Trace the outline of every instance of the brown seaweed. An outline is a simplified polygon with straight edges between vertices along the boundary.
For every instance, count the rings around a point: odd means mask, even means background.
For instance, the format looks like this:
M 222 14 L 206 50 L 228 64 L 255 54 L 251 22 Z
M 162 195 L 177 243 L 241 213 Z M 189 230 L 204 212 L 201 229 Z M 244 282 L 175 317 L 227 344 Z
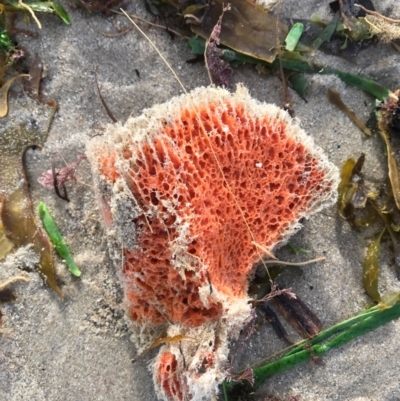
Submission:
M 282 292 L 272 298 L 271 303 L 277 310 L 298 333 L 305 338 L 312 337 L 318 334 L 322 326 L 322 324 L 318 317 L 314 314 L 302 300 L 297 297 L 292 296 L 283 290 Z
M 380 245 L 382 237 L 386 229 L 385 228 L 367 248 L 366 256 L 363 263 L 363 278 L 362 280 L 364 288 L 369 296 L 376 302 L 380 302 L 381 298 L 380 294 L 378 290 L 378 279 L 380 270 L 378 257 L 379 258 L 381 251 L 381 247 Z
M 288 31 L 287 26 L 280 22 L 250 0 L 233 0 L 229 2 L 231 10 L 225 14 L 222 23 L 220 39 L 221 44 L 243 54 L 271 63 L 274 61 L 278 53 L 278 47 L 283 45 L 285 39 Z M 209 6 L 197 22 L 191 24 L 191 28 L 194 33 L 206 39 L 209 38 L 222 13 L 224 0 L 214 0 Z
M 44 134 L 38 130 L 28 130 L 25 126 L 21 125 L 7 131 L 1 135 L 0 158 L 0 193 L 2 197 L 2 212 L 0 217 L 8 238 L 18 247 L 33 244 L 35 250 L 40 257 L 40 271 L 45 278 L 49 286 L 62 298 L 62 294 L 60 289 L 57 284 L 54 269 L 52 254 L 52 248 L 48 239 L 37 226 L 33 211 L 28 185 L 25 174 L 23 161 L 26 150 L 34 144 L 43 144 L 46 138 Z
M 387 159 L 388 163 L 389 177 L 395 202 L 398 209 L 400 209 L 400 174 L 399 170 L 400 150 L 400 141 L 397 139 L 400 132 L 400 102 L 399 98 L 400 90 L 398 90 L 380 104 L 377 113 L 378 126 L 380 135 L 386 146 Z
M 28 77 L 30 78 L 24 80 L 24 89 L 31 97 L 35 99 L 39 102 L 47 105 L 52 108 L 47 128 L 47 132 L 49 132 L 55 114 L 58 108 L 58 102 L 54 99 L 43 99 L 40 94 L 40 83 L 42 79 L 43 68 L 43 64 L 39 57 L 35 57 L 31 64 Z
M 360 128 L 363 133 L 369 136 L 371 136 L 371 131 L 366 126 L 358 117 L 343 101 L 339 92 L 329 88 L 328 90 L 327 97 L 330 103 L 337 107 L 337 108 L 343 112 Z

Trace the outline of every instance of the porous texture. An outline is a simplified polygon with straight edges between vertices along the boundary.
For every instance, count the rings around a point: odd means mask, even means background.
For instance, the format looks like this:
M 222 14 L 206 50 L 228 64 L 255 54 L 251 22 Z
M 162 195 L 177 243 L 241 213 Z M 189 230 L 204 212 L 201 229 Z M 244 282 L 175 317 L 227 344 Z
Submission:
M 89 142 L 87 154 L 93 169 L 99 202 L 116 260 L 123 253 L 121 278 L 124 285 L 127 311 L 145 339 L 145 333 L 160 324 L 170 323 L 169 335 L 185 335 L 188 339 L 163 347 L 154 366 L 154 378 L 163 399 L 183 400 L 209 398 L 223 378 L 221 371 L 228 353 L 227 340 L 237 335 L 250 313 L 246 292 L 249 278 L 257 261 L 277 246 L 285 242 L 290 235 L 300 227 L 299 221 L 335 201 L 338 173 L 312 141 L 290 118 L 287 113 L 273 105 L 260 104 L 249 96 L 246 90 L 239 86 L 235 94 L 216 88 L 199 88 L 190 93 L 145 111 L 142 116 L 128 120 L 125 125 L 110 126 L 104 136 L 94 138 Z
M 370 27 L 372 34 L 377 35 L 379 39 L 385 43 L 389 43 L 392 41 L 400 39 L 400 28 L 398 25 L 389 22 L 380 17 L 372 15 L 367 15 L 365 18 L 370 25 Z
M 154 371 L 155 375 L 155 379 L 159 384 L 163 392 L 169 396 L 172 399 L 182 400 L 184 396 L 183 389 L 183 384 L 180 380 L 178 375 L 176 374 L 178 363 L 176 358 L 174 354 L 167 351 L 159 355 L 158 361 L 158 365 Z

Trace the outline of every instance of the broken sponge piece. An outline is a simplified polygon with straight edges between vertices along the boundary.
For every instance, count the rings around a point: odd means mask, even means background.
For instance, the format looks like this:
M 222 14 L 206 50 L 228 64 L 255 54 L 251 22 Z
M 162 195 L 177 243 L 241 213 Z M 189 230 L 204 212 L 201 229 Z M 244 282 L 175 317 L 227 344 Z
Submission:
M 286 112 L 273 105 L 262 104 L 250 97 L 246 89 L 240 85 L 235 94 L 213 87 L 196 89 L 190 93 L 144 111 L 141 116 L 129 119 L 125 125 L 109 126 L 106 133 L 89 141 L 87 155 L 91 163 L 99 202 L 111 243 L 111 249 L 116 259 L 122 257 L 121 279 L 124 287 L 126 307 L 129 315 L 143 333 L 145 327 L 153 327 L 165 323 L 178 327 L 182 334 L 208 326 L 218 328 L 223 334 L 214 334 L 219 346 L 206 351 L 217 354 L 212 367 L 217 372 L 224 362 L 222 343 L 237 334 L 250 314 L 247 295 L 248 281 L 258 261 L 287 240 L 300 227 L 299 220 L 310 215 L 335 202 L 338 179 L 337 169 L 327 159 L 323 153 Z M 167 377 L 167 370 L 183 371 L 179 353 L 170 351 L 174 347 L 164 346 L 156 365 L 159 372 L 154 375 L 162 398 L 181 400 L 202 396 L 191 387 L 197 382 L 189 373 Z M 186 351 L 196 353 L 202 347 L 187 347 Z M 218 380 L 211 381 L 213 388 L 224 378 L 220 373 Z

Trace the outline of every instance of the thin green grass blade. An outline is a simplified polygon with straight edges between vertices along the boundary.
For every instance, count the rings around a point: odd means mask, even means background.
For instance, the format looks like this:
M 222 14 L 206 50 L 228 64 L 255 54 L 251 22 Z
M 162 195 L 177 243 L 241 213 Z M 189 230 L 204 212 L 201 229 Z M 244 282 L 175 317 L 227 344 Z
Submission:
M 373 80 L 348 73 L 329 67 L 325 67 L 301 61 L 282 59 L 282 65 L 284 69 L 311 74 L 316 73 L 327 75 L 335 75 L 344 82 L 349 85 L 358 88 L 380 100 L 382 100 L 390 95 L 391 91 Z M 278 61 L 275 61 L 272 66 L 279 67 Z
M 340 17 L 339 13 L 336 13 L 332 20 L 323 30 L 316 40 L 312 43 L 312 47 L 314 51 L 318 50 L 321 45 L 326 42 L 329 42 L 336 29 Z
M 61 4 L 56 1 L 53 1 L 52 3 L 54 11 L 55 14 L 65 23 L 69 25 L 71 24 L 71 20 L 68 14 L 62 6 Z
M 378 83 L 378 82 L 352 74 L 343 72 L 329 67 L 327 67 L 321 72 L 322 74 L 335 75 L 347 84 L 351 86 L 356 87 L 373 96 L 377 99 L 382 100 L 390 95 L 391 91 Z

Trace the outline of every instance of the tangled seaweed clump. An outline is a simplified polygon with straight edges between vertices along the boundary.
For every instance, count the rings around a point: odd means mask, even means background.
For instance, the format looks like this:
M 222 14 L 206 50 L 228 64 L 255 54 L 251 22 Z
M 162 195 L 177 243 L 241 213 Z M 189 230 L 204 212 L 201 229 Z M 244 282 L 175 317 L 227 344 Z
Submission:
M 99 203 L 109 236 L 112 253 L 118 265 L 123 266 L 120 273 L 124 288 L 126 309 L 138 330 L 138 348 L 146 346 L 155 327 L 168 323 L 168 336 L 182 339 L 179 343 L 172 341 L 162 347 L 153 365 L 154 379 L 160 397 L 166 400 L 200 400 L 216 393 L 224 375 L 223 371 L 228 355 L 228 341 L 237 337 L 244 324 L 249 320 L 251 309 L 247 292 L 249 278 L 254 271 L 254 264 L 284 242 L 301 227 L 299 220 L 335 203 L 338 172 L 309 137 L 294 123 L 286 112 L 273 105 L 261 104 L 250 97 L 246 89 L 239 85 L 235 94 L 214 87 L 202 88 L 145 111 L 140 117 L 129 119 L 125 125 L 110 126 L 104 136 L 94 138 L 88 145 L 87 155 L 92 166 Z M 123 251 L 123 260 L 121 264 L 121 247 Z

